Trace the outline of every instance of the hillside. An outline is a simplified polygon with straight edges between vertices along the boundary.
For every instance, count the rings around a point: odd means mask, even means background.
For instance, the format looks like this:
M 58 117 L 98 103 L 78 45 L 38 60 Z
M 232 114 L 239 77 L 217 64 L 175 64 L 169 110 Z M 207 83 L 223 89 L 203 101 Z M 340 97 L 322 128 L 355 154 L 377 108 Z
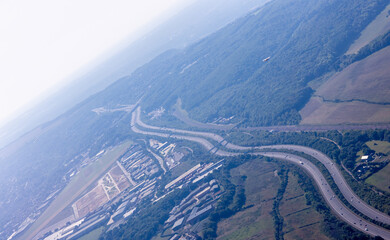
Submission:
M 0 226 L 8 226 L 5 233 L 9 234 L 28 216 L 42 204 L 49 195 L 65 185 L 63 178 L 67 172 L 82 161 L 86 157 L 90 157 L 99 152 L 102 147 L 111 145 L 128 137 L 128 120 L 126 113 L 120 112 L 113 114 L 99 116 L 90 110 L 103 106 L 110 106 L 115 107 L 119 102 L 134 103 L 141 97 L 142 91 L 129 96 L 129 90 L 121 84 L 113 86 L 106 91 L 94 96 L 95 94 L 120 78 L 119 82 L 129 82 L 129 75 L 138 67 L 170 48 L 183 48 L 224 26 L 228 23 L 245 14 L 251 9 L 263 5 L 267 0 L 251 0 L 243 2 L 238 0 L 220 1 L 213 1 L 199 0 L 159 25 L 147 34 L 132 43 L 121 46 L 113 56 L 103 59 L 99 59 L 100 64 L 76 77 L 73 82 L 56 92 L 0 129 L 1 134 L 0 141 L 0 183 Z M 3 235 L 3 229 L 0 229 L 0 240 Z
M 291 124 L 297 124 L 301 120 L 298 112 L 310 98 L 313 90 L 306 85 L 312 80 L 333 69 L 336 63 L 364 28 L 384 7 L 384 2 L 377 2 L 366 5 L 358 1 L 348 2 L 340 2 L 274 1 L 246 17 L 241 19 L 185 50 L 167 53 L 155 59 L 135 72 L 131 78 L 132 82 L 140 81 L 147 87 L 142 105 L 148 112 L 161 106 L 168 109 L 175 103 L 178 97 L 182 98 L 183 108 L 188 111 L 191 117 L 204 122 L 212 121 L 216 118 L 235 116 L 235 120 L 249 126 Z M 261 61 L 270 56 L 270 60 L 266 62 Z
M 368 44 L 377 37 L 383 34 L 384 34 L 390 30 L 390 3 L 361 33 L 358 39 L 355 40 L 346 53 L 347 55 L 356 53 L 363 47 Z
M 91 110 L 98 108 L 111 109 L 124 106 L 130 107 L 137 102 L 148 112 L 164 106 L 169 112 L 180 97 L 182 105 L 192 118 L 202 122 L 210 122 L 220 117 L 228 118 L 234 116 L 233 121 L 241 126 L 256 126 L 290 124 L 298 124 L 301 120 L 300 111 L 312 96 L 314 90 L 309 87 L 310 82 L 339 67 L 340 59 L 366 26 L 384 9 L 388 2 L 384 0 L 367 1 L 361 0 L 320 1 L 300 0 L 274 0 L 201 40 L 185 48 L 166 51 L 135 71 L 129 76 L 122 77 L 103 91 L 93 95 L 53 120 L 47 122 L 0 151 L 0 210 L 1 214 L 0 225 L 19 223 L 41 204 L 51 193 L 65 186 L 64 176 L 75 166 L 80 164 L 86 158 L 94 156 L 103 148 L 115 145 L 125 139 L 134 138 L 130 130 L 130 112 L 107 112 L 99 114 Z M 270 56 L 268 61 L 262 60 Z
M 199 40 L 223 27 L 227 24 L 247 13 L 250 9 L 259 7 L 270 0 L 249 0 L 245 1 L 235 0 L 216 0 L 212 1 L 202 0 L 197 0 L 174 15 L 160 22 L 141 30 L 143 31 L 138 38 L 130 37 L 124 41 L 122 45 L 116 47 L 111 51 L 102 56 L 89 66 L 86 66 L 71 76 L 69 76 L 69 83 L 56 91 L 49 94 L 39 101 L 35 103 L 10 122 L 4 126 L 0 126 L 0 149 L 9 143 L 43 123 L 52 120 L 71 109 L 75 105 L 86 99 L 90 96 L 102 90 L 120 78 L 130 75 L 134 70 L 146 63 L 165 51 L 172 48 L 183 48 Z
M 380 51 L 364 59 L 349 66 L 342 71 L 338 73 L 318 88 L 315 94 L 323 97 L 328 100 L 338 101 L 346 101 L 355 99 L 375 103 L 390 103 L 390 88 L 389 84 L 390 69 L 386 67 L 389 66 L 390 62 L 389 56 L 390 52 L 390 47 L 386 47 Z
M 390 63 L 390 46 L 379 51 L 360 61 L 354 63 L 343 70 L 337 73 L 318 88 L 309 102 L 300 112 L 302 117 L 302 124 L 329 124 L 352 123 L 365 123 L 370 122 L 377 123 L 390 121 L 390 87 L 389 83 L 390 79 L 390 70 L 388 67 Z

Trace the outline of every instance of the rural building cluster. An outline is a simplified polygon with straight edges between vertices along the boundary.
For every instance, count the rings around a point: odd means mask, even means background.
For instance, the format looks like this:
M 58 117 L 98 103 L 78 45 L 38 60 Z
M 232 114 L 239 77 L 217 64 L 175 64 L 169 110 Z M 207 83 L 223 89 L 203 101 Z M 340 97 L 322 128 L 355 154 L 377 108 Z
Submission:
M 179 165 L 181 160 L 192 150 L 177 147 L 176 143 L 160 142 L 150 138 L 148 147 L 137 144 L 132 144 L 121 157 L 117 159 L 115 163 L 97 182 L 90 190 L 79 197 L 76 201 L 71 204 L 71 215 L 66 215 L 55 223 L 42 230 L 35 236 L 34 240 L 43 240 L 76 239 L 102 226 L 107 226 L 107 231 L 113 230 L 126 222 L 129 217 L 137 212 L 137 206 L 144 201 L 158 202 L 176 189 L 195 183 L 201 184 L 176 206 L 171 210 L 169 218 L 165 223 L 165 227 L 173 231 L 171 239 L 196 239 L 197 235 L 190 229 L 184 228 L 184 226 L 196 226 L 198 222 L 207 217 L 214 208 L 217 200 L 222 193 L 217 182 L 213 180 L 202 183 L 205 177 L 222 166 L 224 160 L 213 163 L 197 164 L 173 180 L 162 186 L 163 193 L 157 196 L 157 184 L 165 167 L 170 170 Z M 106 153 L 107 149 L 101 151 L 94 157 L 82 162 L 83 168 L 94 162 Z M 74 171 L 69 174 L 70 181 L 80 171 Z
M 216 181 L 217 180 L 212 180 L 207 183 L 203 184 L 194 190 L 176 206 L 171 210 L 169 218 L 165 223 L 165 228 L 170 228 L 175 232 L 182 232 L 179 230 L 182 230 L 186 224 L 193 225 L 207 217 L 214 208 L 216 202 L 219 198 L 221 194 L 220 188 Z
M 175 167 L 180 164 L 180 160 L 187 154 L 187 151 L 179 150 L 176 149 L 176 144 L 166 142 L 162 143 L 156 140 L 150 138 L 149 143 L 150 147 L 159 153 L 164 159 L 164 161 L 169 170 Z
M 388 164 L 390 160 L 388 156 L 386 154 L 373 152 L 366 155 L 361 156 L 354 168 L 353 171 L 354 176 L 355 176 L 360 180 L 364 180 L 368 178 L 375 173 L 382 169 Z

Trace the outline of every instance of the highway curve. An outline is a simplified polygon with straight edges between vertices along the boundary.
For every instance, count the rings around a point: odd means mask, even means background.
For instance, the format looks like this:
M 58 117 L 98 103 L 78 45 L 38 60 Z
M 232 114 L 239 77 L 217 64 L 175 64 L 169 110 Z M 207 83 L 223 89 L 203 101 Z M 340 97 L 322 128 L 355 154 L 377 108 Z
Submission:
M 358 197 L 349 186 L 337 167 L 329 157 L 317 150 L 307 147 L 296 145 L 276 145 L 253 147 L 248 147 L 236 145 L 228 142 L 220 135 L 213 133 L 192 131 L 169 128 L 165 128 L 147 125 L 141 121 L 140 116 L 141 112 L 139 106 L 135 112 L 136 117 L 135 122 L 141 127 L 155 130 L 172 132 L 186 134 L 195 135 L 212 139 L 228 149 L 244 151 L 264 150 L 268 149 L 279 150 L 291 150 L 304 153 L 313 157 L 320 161 L 327 169 L 331 175 L 339 189 L 347 201 L 361 213 L 374 220 L 390 225 L 390 216 L 372 207 Z M 222 150 L 217 150 L 221 153 L 226 154 L 223 156 L 233 156 Z M 208 147 L 206 148 L 210 151 L 213 146 L 210 142 L 207 142 Z M 201 140 L 198 137 L 197 141 L 199 144 Z
M 321 152 L 308 147 L 293 145 L 274 145 L 270 146 L 265 146 L 258 149 L 264 149 L 283 150 L 283 149 L 296 151 L 298 152 L 302 152 L 315 158 L 323 164 L 327 169 L 331 175 L 339 189 L 347 201 L 360 212 L 372 219 L 390 225 L 390 216 L 382 212 L 381 212 L 369 205 L 364 201 L 359 198 L 349 186 L 346 181 L 337 167 L 330 158 Z
M 298 156 L 291 154 L 287 153 L 275 152 L 266 152 L 262 153 L 254 153 L 258 155 L 270 157 L 286 160 L 295 164 L 299 166 L 305 170 L 314 180 L 328 204 L 339 217 L 352 226 L 363 232 L 367 233 L 374 236 L 380 236 L 385 239 L 390 239 L 390 231 L 387 230 L 363 219 L 359 216 L 353 213 L 350 209 L 345 206 L 342 202 L 335 194 L 318 168 L 312 163 L 310 161 Z
M 301 157 L 288 153 L 277 152 L 277 150 L 287 149 L 302 152 L 312 156 L 317 159 L 326 166 L 345 198 L 359 211 L 371 218 L 386 223 L 389 221 L 390 217 L 368 205 L 357 197 L 347 184 L 341 174 L 328 157 L 319 151 L 306 147 L 294 145 L 278 145 L 254 147 L 244 147 L 229 143 L 221 136 L 213 133 L 189 131 L 170 128 L 165 128 L 147 125 L 140 120 L 140 109 L 139 107 L 132 113 L 131 126 L 132 131 L 140 134 L 156 136 L 167 138 L 174 138 L 182 140 L 187 140 L 199 143 L 203 146 L 211 153 L 221 156 L 236 156 L 242 154 L 237 152 L 229 152 L 219 149 L 203 137 L 212 139 L 223 145 L 227 148 L 235 150 L 263 150 L 263 152 L 253 152 L 249 154 L 278 158 L 294 163 L 306 170 L 312 177 L 316 183 L 325 199 L 328 204 L 337 215 L 346 222 L 357 229 L 373 236 L 380 236 L 385 239 L 390 239 L 390 231 L 374 224 L 358 216 L 345 206 L 341 201 L 334 193 L 318 168 L 311 162 Z M 164 132 L 145 131 L 138 128 L 136 125 L 146 128 Z M 188 134 L 197 136 L 180 135 L 175 133 Z

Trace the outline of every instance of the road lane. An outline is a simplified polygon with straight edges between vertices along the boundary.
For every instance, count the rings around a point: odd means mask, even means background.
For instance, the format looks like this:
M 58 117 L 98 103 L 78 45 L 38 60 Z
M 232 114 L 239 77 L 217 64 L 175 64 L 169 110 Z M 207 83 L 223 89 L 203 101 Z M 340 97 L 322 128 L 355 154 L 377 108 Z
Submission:
M 142 127 L 156 130 L 195 135 L 205 137 L 213 140 L 219 143 L 226 148 L 239 151 L 248 151 L 272 149 L 279 150 L 290 150 L 302 152 L 315 158 L 321 162 L 328 170 L 346 200 L 361 213 L 374 220 L 390 225 L 390 216 L 374 208 L 358 197 L 346 182 L 340 171 L 330 158 L 321 152 L 311 148 L 297 145 L 275 145 L 252 147 L 241 146 L 230 143 L 221 136 L 217 134 L 213 133 L 192 131 L 169 128 L 165 128 L 147 125 L 140 119 L 141 110 L 139 106 L 135 112 L 136 117 L 135 122 Z M 226 156 L 230 156 L 227 151 L 218 150 Z
M 145 123 L 140 119 L 141 112 L 141 108 L 139 106 L 133 113 L 133 116 L 135 112 L 135 118 L 133 122 L 132 120 L 132 124 L 136 124 L 143 128 L 156 130 L 159 131 L 167 131 L 177 133 L 193 135 L 205 137 L 213 140 L 222 145 L 227 144 L 225 147 L 230 149 L 237 150 L 243 150 L 247 151 L 249 150 L 253 150 L 253 147 L 245 147 L 233 144 L 228 142 L 221 136 L 215 133 L 203 132 L 184 130 L 171 128 L 152 126 Z
M 155 132 L 145 131 L 140 129 L 136 127 L 136 124 L 139 125 L 137 121 L 136 123 L 136 118 L 135 114 L 132 115 L 131 124 L 131 129 L 136 133 L 147 135 L 152 135 L 161 137 L 166 138 L 173 138 L 183 140 L 187 140 L 199 143 L 200 144 L 205 147 L 208 151 L 210 151 L 215 148 L 215 146 L 205 139 L 197 137 L 180 135 L 168 133 Z
M 263 153 L 254 153 L 254 155 L 259 155 L 276 158 L 289 161 L 299 166 L 305 170 L 309 173 L 316 183 L 328 205 L 332 208 L 333 212 L 337 214 L 339 218 L 343 219 L 347 223 L 363 232 L 367 233 L 374 236 L 380 236 L 385 239 L 390 239 L 390 231 L 389 231 L 374 224 L 363 219 L 355 214 L 348 208 L 344 205 L 340 199 L 336 196 L 334 192 L 331 188 L 318 168 L 312 163 L 304 158 L 291 154 L 287 153 L 273 152 L 267 152 Z
M 315 158 L 323 164 L 327 169 L 331 175 L 339 189 L 342 194 L 348 202 L 360 212 L 374 220 L 390 225 L 390 216 L 376 209 L 369 205 L 364 201 L 359 198 L 350 187 L 347 183 L 345 179 L 342 174 L 338 168 L 329 157 L 321 152 L 311 148 L 302 146 L 294 145 L 272 145 L 270 146 L 265 146 L 257 148 L 258 149 L 290 150 L 302 152 Z
M 386 215 L 369 206 L 358 198 L 346 183 L 340 172 L 330 159 L 324 154 L 316 150 L 306 147 L 295 145 L 277 145 L 254 147 L 243 147 L 233 144 L 229 145 L 229 143 L 219 135 L 213 133 L 199 132 L 151 126 L 143 123 L 140 119 L 140 108 L 133 112 L 131 123 L 131 127 L 133 131 L 138 133 L 163 137 L 172 137 L 177 139 L 193 141 L 198 143 L 205 147 L 209 152 L 221 156 L 236 156 L 243 153 L 229 152 L 218 149 L 211 143 L 204 138 L 185 135 L 169 134 L 158 132 L 151 132 L 137 129 L 136 124 L 145 128 L 161 131 L 166 131 L 178 133 L 189 134 L 210 138 L 222 144 L 227 148 L 231 147 L 231 149 L 238 150 L 265 150 L 269 149 L 276 150 L 291 150 L 303 152 L 314 157 L 326 166 L 329 165 L 327 168 L 331 174 L 335 181 L 339 182 L 341 193 L 345 192 L 346 200 L 349 196 L 353 204 L 355 198 L 356 208 L 362 209 L 362 213 L 369 216 L 373 216 L 373 219 L 378 220 L 387 221 Z M 299 165 L 309 172 L 319 187 L 322 194 L 329 205 L 337 215 L 352 226 L 373 236 L 377 235 L 390 240 L 390 231 L 371 223 L 356 215 L 348 208 L 347 208 L 334 193 L 318 168 L 308 160 L 289 153 L 273 152 L 253 152 L 249 154 L 280 158 Z

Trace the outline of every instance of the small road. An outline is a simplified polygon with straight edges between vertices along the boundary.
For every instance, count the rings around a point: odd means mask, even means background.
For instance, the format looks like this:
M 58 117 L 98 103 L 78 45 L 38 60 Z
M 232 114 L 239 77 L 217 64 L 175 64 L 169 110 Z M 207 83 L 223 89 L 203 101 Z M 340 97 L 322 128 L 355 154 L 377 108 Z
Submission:
M 264 152 L 253 152 L 249 154 L 280 158 L 292 162 L 305 169 L 314 179 L 326 201 L 335 213 L 346 222 L 357 229 L 373 236 L 380 236 L 386 239 L 390 239 L 390 231 L 369 222 L 353 213 L 350 209 L 346 207 L 334 193 L 318 168 L 309 161 L 301 157 L 287 153 L 275 152 L 275 150 L 291 150 L 305 153 L 319 160 L 328 170 L 345 198 L 359 211 L 371 218 L 384 223 L 390 223 L 390 217 L 383 213 L 373 208 L 357 197 L 346 182 L 338 169 L 326 155 L 316 150 L 306 147 L 295 145 L 278 145 L 254 147 L 244 147 L 229 143 L 222 137 L 214 133 L 200 132 L 158 127 L 148 125 L 142 122 L 140 118 L 140 108 L 138 108 L 132 113 L 131 128 L 134 132 L 146 135 L 152 135 L 167 138 L 173 138 L 183 140 L 187 140 L 199 143 L 207 149 L 211 154 L 215 154 L 221 156 L 236 156 L 242 153 L 224 151 L 216 147 L 210 142 L 202 137 L 210 138 L 222 145 L 226 148 L 236 150 L 261 150 Z M 138 125 L 144 128 L 165 132 L 145 131 L 135 127 Z M 195 135 L 201 137 L 175 134 L 175 133 Z
M 339 150 L 341 150 L 341 146 L 336 142 L 335 141 L 325 137 L 320 137 L 320 138 L 325 140 L 331 142 L 338 147 Z
M 117 164 L 126 177 L 133 186 L 136 186 L 136 182 L 133 179 L 130 174 L 122 165 L 119 161 L 116 161 Z
M 160 166 L 164 172 L 165 173 L 167 172 L 166 168 L 164 166 L 164 161 L 161 157 L 156 154 L 151 150 L 148 148 L 147 147 L 147 151 L 153 155 L 158 161 Z

